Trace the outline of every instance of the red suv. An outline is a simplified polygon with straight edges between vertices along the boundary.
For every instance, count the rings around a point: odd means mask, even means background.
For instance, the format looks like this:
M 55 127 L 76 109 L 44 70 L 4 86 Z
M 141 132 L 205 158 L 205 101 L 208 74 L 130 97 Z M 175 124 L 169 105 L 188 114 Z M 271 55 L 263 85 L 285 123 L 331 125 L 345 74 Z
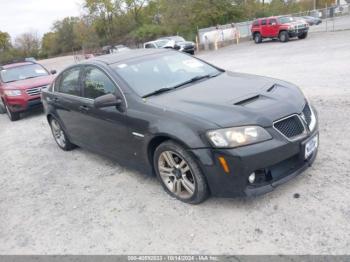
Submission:
M 50 72 L 41 65 L 34 62 L 18 62 L 0 66 L 0 112 L 7 113 L 11 121 L 17 121 L 20 117 L 20 113 L 31 109 L 41 105 L 41 90 L 51 84 L 53 80 L 55 72 L 57 71 L 53 70 Z
M 288 16 L 280 16 L 276 17 L 262 18 L 253 21 L 251 32 L 255 43 L 261 43 L 264 38 L 278 38 L 282 42 L 286 42 L 292 37 L 298 37 L 299 39 L 303 39 L 307 37 L 309 26 L 306 22 L 302 20 L 298 20 L 292 17 Z

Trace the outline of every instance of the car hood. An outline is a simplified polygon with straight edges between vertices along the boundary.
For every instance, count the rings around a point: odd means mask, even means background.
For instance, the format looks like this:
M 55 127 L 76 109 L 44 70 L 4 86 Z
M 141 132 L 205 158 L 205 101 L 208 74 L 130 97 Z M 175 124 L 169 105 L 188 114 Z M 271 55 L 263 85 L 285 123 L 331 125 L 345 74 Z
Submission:
M 229 72 L 225 72 L 218 76 L 180 89 L 149 98 L 149 102 L 161 107 L 190 116 L 211 122 L 221 127 L 226 127 L 242 125 L 258 125 L 266 127 L 271 126 L 273 122 L 279 119 L 292 114 L 301 112 L 305 104 L 305 99 L 299 88 L 289 83 L 280 80 L 259 76 Z
M 49 75 L 47 76 L 43 76 L 29 79 L 21 80 L 15 82 L 5 83 L 4 87 L 7 89 L 18 89 L 23 90 L 31 88 L 45 86 L 51 84 L 53 80 L 56 77 L 53 75 Z

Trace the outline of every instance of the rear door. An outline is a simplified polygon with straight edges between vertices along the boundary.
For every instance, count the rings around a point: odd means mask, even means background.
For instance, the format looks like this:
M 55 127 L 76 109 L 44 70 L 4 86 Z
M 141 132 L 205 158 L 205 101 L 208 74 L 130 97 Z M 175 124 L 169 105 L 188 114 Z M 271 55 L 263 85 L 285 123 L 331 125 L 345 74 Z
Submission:
M 269 37 L 269 30 L 267 26 L 267 19 L 263 19 L 259 22 L 261 23 L 260 29 L 261 27 L 261 33 L 263 37 Z
M 82 141 L 80 140 L 81 126 L 80 118 L 81 110 L 80 108 L 81 104 L 81 82 L 82 66 L 78 65 L 66 70 L 59 76 L 55 83 L 53 96 L 48 97 L 48 103 L 53 104 L 55 109 L 55 113 L 61 123 L 66 131 L 67 134 L 72 142 L 80 145 Z

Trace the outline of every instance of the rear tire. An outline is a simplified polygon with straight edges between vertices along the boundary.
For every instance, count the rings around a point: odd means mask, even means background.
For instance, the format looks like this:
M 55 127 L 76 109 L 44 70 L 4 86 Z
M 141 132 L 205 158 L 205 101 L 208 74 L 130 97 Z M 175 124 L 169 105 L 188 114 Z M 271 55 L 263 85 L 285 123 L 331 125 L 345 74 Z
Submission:
M 260 33 L 255 33 L 254 36 L 254 41 L 257 45 L 258 44 L 262 42 L 262 37 Z
M 289 40 L 289 36 L 287 31 L 283 31 L 279 33 L 279 38 L 280 42 L 288 42 Z
M 209 190 L 204 176 L 193 156 L 182 146 L 170 140 L 168 140 L 159 145 L 156 149 L 154 153 L 153 163 L 157 176 L 166 192 L 173 197 L 183 202 L 191 204 L 198 204 L 204 201 L 209 196 Z
M 67 151 L 73 150 L 76 146 L 70 142 L 59 121 L 52 117 L 51 117 L 50 121 L 49 121 L 52 133 L 56 143 L 62 150 Z
M 308 33 L 306 32 L 298 36 L 299 39 L 303 39 L 307 38 Z
M 11 121 L 18 121 L 20 118 L 20 113 L 11 111 L 11 110 L 7 105 L 6 103 L 4 104 L 6 112 L 8 116 Z

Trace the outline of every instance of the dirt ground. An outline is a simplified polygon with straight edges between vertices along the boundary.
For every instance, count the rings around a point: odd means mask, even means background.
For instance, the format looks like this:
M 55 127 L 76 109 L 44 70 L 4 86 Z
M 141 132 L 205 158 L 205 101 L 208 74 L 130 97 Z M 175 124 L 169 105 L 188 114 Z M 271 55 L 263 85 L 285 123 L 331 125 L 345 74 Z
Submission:
M 271 41 L 256 45 L 250 41 L 236 46 L 230 46 L 215 52 L 201 53 L 200 57 L 226 69 L 263 75 L 284 79 L 298 84 L 318 109 L 320 129 L 320 148 L 318 157 L 313 166 L 300 176 L 266 195 L 253 199 L 211 199 L 198 206 L 184 204 L 169 197 L 162 189 L 157 180 L 126 169 L 111 161 L 82 149 L 64 153 L 55 144 L 44 116 L 40 111 L 27 114 L 20 121 L 11 123 L 5 115 L 0 115 L 0 254 L 213 254 L 350 254 L 350 171 L 350 70 L 350 30 L 331 33 L 313 33 L 306 40 L 283 43 Z M 65 61 L 61 60 L 57 66 L 62 67 Z M 50 60 L 50 67 L 55 67 L 55 62 Z M 295 194 L 300 194 L 300 198 L 294 198 Z

